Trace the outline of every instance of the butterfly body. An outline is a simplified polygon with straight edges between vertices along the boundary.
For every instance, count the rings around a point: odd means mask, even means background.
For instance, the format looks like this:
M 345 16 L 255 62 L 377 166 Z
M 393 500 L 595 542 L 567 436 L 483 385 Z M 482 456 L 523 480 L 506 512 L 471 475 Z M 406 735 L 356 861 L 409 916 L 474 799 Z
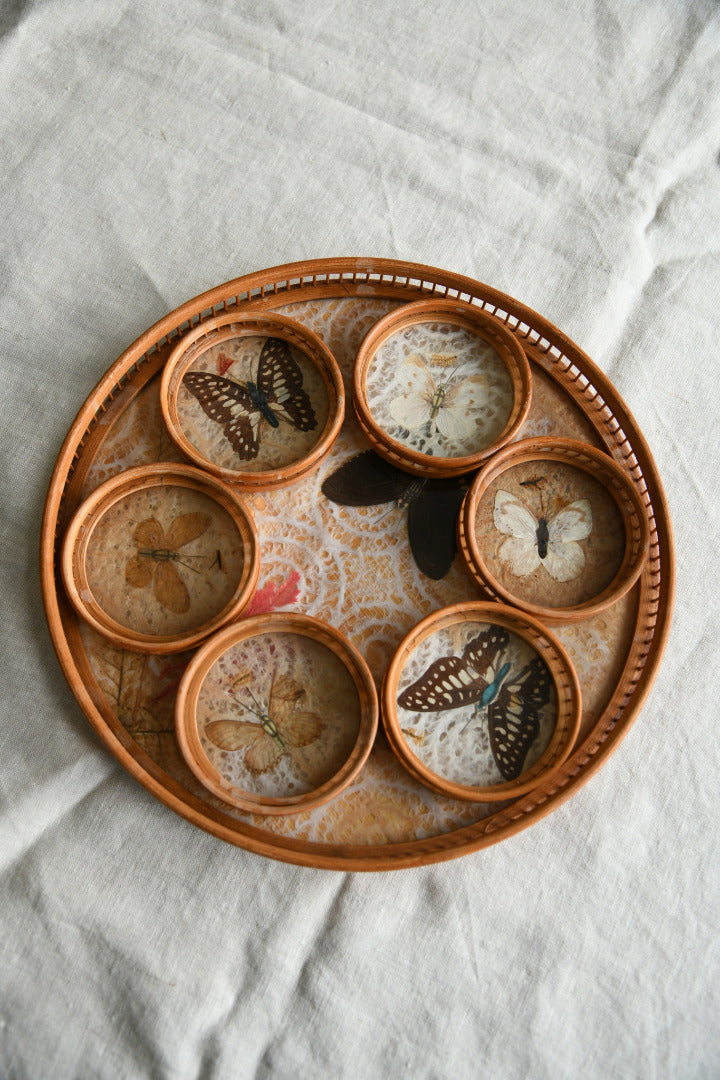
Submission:
M 550 536 L 547 520 L 542 516 L 538 521 L 538 526 L 536 532 L 536 539 L 539 558 L 544 560 L 547 556 Z
M 507 675 L 510 669 L 510 663 L 506 662 L 501 667 L 493 681 L 487 685 L 483 691 L 478 704 L 481 707 L 485 707 L 493 701 L 499 692 L 502 682 Z
M 184 558 L 198 557 L 185 553 L 182 558 L 180 552 L 160 548 L 152 550 L 142 549 L 138 549 L 138 555 L 144 557 L 153 559 L 159 562 L 175 561 L 180 562 L 185 566 Z M 190 570 L 195 568 L 188 567 Z
M 444 404 L 446 393 L 446 384 L 442 384 L 437 387 L 432 397 L 431 402 L 430 420 L 433 421 Z
M 267 712 L 262 712 L 257 715 L 262 728 L 274 741 L 283 752 L 286 747 L 285 741 L 282 737 L 275 721 L 274 721 Z
M 515 675 L 511 674 L 511 661 L 504 661 L 496 672 L 495 665 L 509 644 L 509 635 L 504 628 L 492 626 L 472 639 L 465 648 L 461 657 L 446 656 L 432 662 L 423 674 L 398 696 L 398 704 L 409 711 L 438 712 L 475 704 L 474 719 L 483 708 L 487 709 L 491 751 L 503 779 L 514 779 L 523 771 L 525 759 L 540 730 L 540 713 L 551 697 L 552 679 L 542 657 L 536 656 Z M 470 719 L 461 730 L 461 734 L 470 724 Z
M 254 406 L 263 416 L 266 421 L 273 427 L 279 427 L 279 421 L 277 417 L 270 406 L 267 395 L 251 380 L 246 380 L 246 385 L 251 401 Z
M 263 421 L 276 430 L 282 421 L 302 432 L 314 430 L 318 423 L 310 398 L 304 388 L 302 372 L 287 343 L 283 339 L 267 338 L 262 348 L 254 378 L 237 381 L 209 371 L 188 371 L 183 378 L 183 386 L 196 398 L 206 415 L 221 426 L 235 453 L 244 461 L 258 457 Z
M 418 478 L 412 481 L 403 492 L 400 493 L 394 501 L 396 506 L 401 509 L 408 509 L 422 494 L 428 482 L 427 480 Z

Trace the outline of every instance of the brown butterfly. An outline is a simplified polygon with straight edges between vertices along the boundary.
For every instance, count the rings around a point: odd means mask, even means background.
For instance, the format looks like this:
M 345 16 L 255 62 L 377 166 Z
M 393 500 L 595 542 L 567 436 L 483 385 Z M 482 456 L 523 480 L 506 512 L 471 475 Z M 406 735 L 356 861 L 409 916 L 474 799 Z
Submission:
M 204 533 L 211 524 L 211 519 L 208 515 L 196 512 L 181 515 L 174 519 L 166 532 L 156 518 L 149 518 L 139 522 L 132 536 L 138 550 L 126 563 L 125 578 L 132 587 L 144 588 L 152 582 L 155 599 L 164 607 L 173 613 L 182 614 L 190 609 L 190 595 L 176 567 L 176 563 L 197 572 L 185 559 L 202 557 L 178 552 L 183 547 Z
M 257 722 L 226 720 L 214 721 L 206 725 L 205 733 L 213 744 L 224 750 L 235 751 L 246 749 L 244 764 L 251 773 L 262 774 L 275 767 L 285 753 L 293 748 L 306 746 L 317 739 L 322 729 L 322 719 L 317 713 L 309 711 L 295 711 L 296 705 L 307 692 L 297 681 L 286 675 L 273 676 L 267 710 L 260 704 L 250 689 L 246 690 L 252 700 L 252 704 L 243 703 L 243 707 L 257 717 Z

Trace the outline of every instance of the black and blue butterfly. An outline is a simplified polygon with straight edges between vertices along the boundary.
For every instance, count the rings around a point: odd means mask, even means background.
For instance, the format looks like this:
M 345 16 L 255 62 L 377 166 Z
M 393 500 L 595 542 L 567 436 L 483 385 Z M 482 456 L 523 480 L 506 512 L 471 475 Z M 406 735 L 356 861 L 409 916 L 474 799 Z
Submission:
M 317 425 L 317 419 L 309 397 L 303 386 L 302 371 L 292 355 L 289 344 L 282 339 L 269 337 L 264 342 L 254 377 L 240 382 L 209 371 L 189 371 L 184 375 L 183 384 L 198 401 L 206 414 L 223 427 L 224 434 L 239 457 L 244 461 L 257 457 L 260 445 L 260 436 L 263 423 L 277 429 L 282 420 L 300 431 L 313 430 Z
M 542 710 L 550 700 L 552 680 L 548 667 L 540 656 L 536 656 L 516 674 L 512 674 L 510 661 L 501 662 L 509 644 L 509 633 L 502 627 L 492 625 L 472 639 L 464 649 L 461 657 L 450 655 L 435 660 L 418 679 L 398 696 L 398 705 L 411 712 L 439 712 L 474 704 L 478 715 L 486 707 L 491 750 L 503 780 L 513 780 L 522 773 L 527 754 L 540 732 Z
M 343 506 L 367 506 L 394 502 L 400 509 L 407 508 L 407 531 L 413 557 L 420 571 L 431 579 L 438 580 L 444 577 L 449 571 L 456 552 L 456 520 L 466 489 L 466 483 L 459 478 L 429 479 L 414 476 L 405 472 L 386 461 L 372 450 L 367 450 L 351 458 L 326 478 L 322 485 L 322 492 L 330 500 Z

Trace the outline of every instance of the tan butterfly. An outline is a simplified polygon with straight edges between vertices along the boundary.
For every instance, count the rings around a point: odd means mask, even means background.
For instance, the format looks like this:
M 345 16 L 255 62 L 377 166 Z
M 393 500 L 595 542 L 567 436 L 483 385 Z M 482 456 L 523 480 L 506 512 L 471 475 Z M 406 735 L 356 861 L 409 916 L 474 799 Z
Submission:
M 494 505 L 494 522 L 496 529 L 510 537 L 501 546 L 498 553 L 500 561 L 509 564 L 511 571 L 517 576 L 527 576 L 541 565 L 556 581 L 563 582 L 576 578 L 585 567 L 585 555 L 578 542 L 587 538 L 592 530 L 592 513 L 590 503 L 585 499 L 577 500 L 561 509 L 555 516 L 547 519 L 541 509 L 541 517 L 537 519 L 525 503 L 508 491 L 500 489 L 496 493 Z
M 394 420 L 409 431 L 414 431 L 429 423 L 429 434 L 436 430 L 445 438 L 451 440 L 463 440 L 472 436 L 476 427 L 477 410 L 485 403 L 487 394 L 485 377 L 478 373 L 461 379 L 457 378 L 457 364 L 442 380 L 436 381 L 425 362 L 418 355 L 412 354 L 398 368 L 398 377 L 403 393 L 390 402 L 389 411 Z
M 190 609 L 190 595 L 177 569 L 176 563 L 197 572 L 186 560 L 198 556 L 178 551 L 203 534 L 211 524 L 211 517 L 201 513 L 187 513 L 179 516 L 172 521 L 166 532 L 156 518 L 148 518 L 138 524 L 132 536 L 138 551 L 126 563 L 125 575 L 127 583 L 136 588 L 144 588 L 152 582 L 154 596 L 161 605 L 173 613 L 182 614 Z
M 287 675 L 273 676 L 267 709 L 260 704 L 251 690 L 247 690 L 253 704 L 243 703 L 243 707 L 256 716 L 257 721 L 220 720 L 207 723 L 204 733 L 212 743 L 223 750 L 236 751 L 246 749 L 244 764 L 251 773 L 260 774 L 267 772 L 276 766 L 284 754 L 297 747 L 304 747 L 317 739 L 322 729 L 322 719 L 317 713 L 310 711 L 297 711 L 297 705 L 307 692 L 301 684 Z

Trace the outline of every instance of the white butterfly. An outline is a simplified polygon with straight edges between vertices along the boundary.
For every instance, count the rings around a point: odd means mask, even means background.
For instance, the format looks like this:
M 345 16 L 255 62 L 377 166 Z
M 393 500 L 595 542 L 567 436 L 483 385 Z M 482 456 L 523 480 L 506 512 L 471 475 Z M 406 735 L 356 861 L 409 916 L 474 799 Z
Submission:
M 473 435 L 476 425 L 476 410 L 486 402 L 486 378 L 480 374 L 471 375 L 454 383 L 453 373 L 442 381 L 436 382 L 424 361 L 417 355 L 411 355 L 398 368 L 398 379 L 404 393 L 390 401 L 389 410 L 394 420 L 409 431 L 415 431 L 430 422 L 432 432 L 434 426 L 441 435 L 450 440 L 464 440 Z
M 521 500 L 509 492 L 501 489 L 496 492 L 494 507 L 494 522 L 497 529 L 510 537 L 501 546 L 498 556 L 501 561 L 509 564 L 513 573 L 518 576 L 526 576 L 541 565 L 557 581 L 564 582 L 576 578 L 585 567 L 585 555 L 577 541 L 587 539 L 592 529 L 592 514 L 590 504 L 586 499 L 575 500 L 549 520 L 542 516 L 538 519 Z

